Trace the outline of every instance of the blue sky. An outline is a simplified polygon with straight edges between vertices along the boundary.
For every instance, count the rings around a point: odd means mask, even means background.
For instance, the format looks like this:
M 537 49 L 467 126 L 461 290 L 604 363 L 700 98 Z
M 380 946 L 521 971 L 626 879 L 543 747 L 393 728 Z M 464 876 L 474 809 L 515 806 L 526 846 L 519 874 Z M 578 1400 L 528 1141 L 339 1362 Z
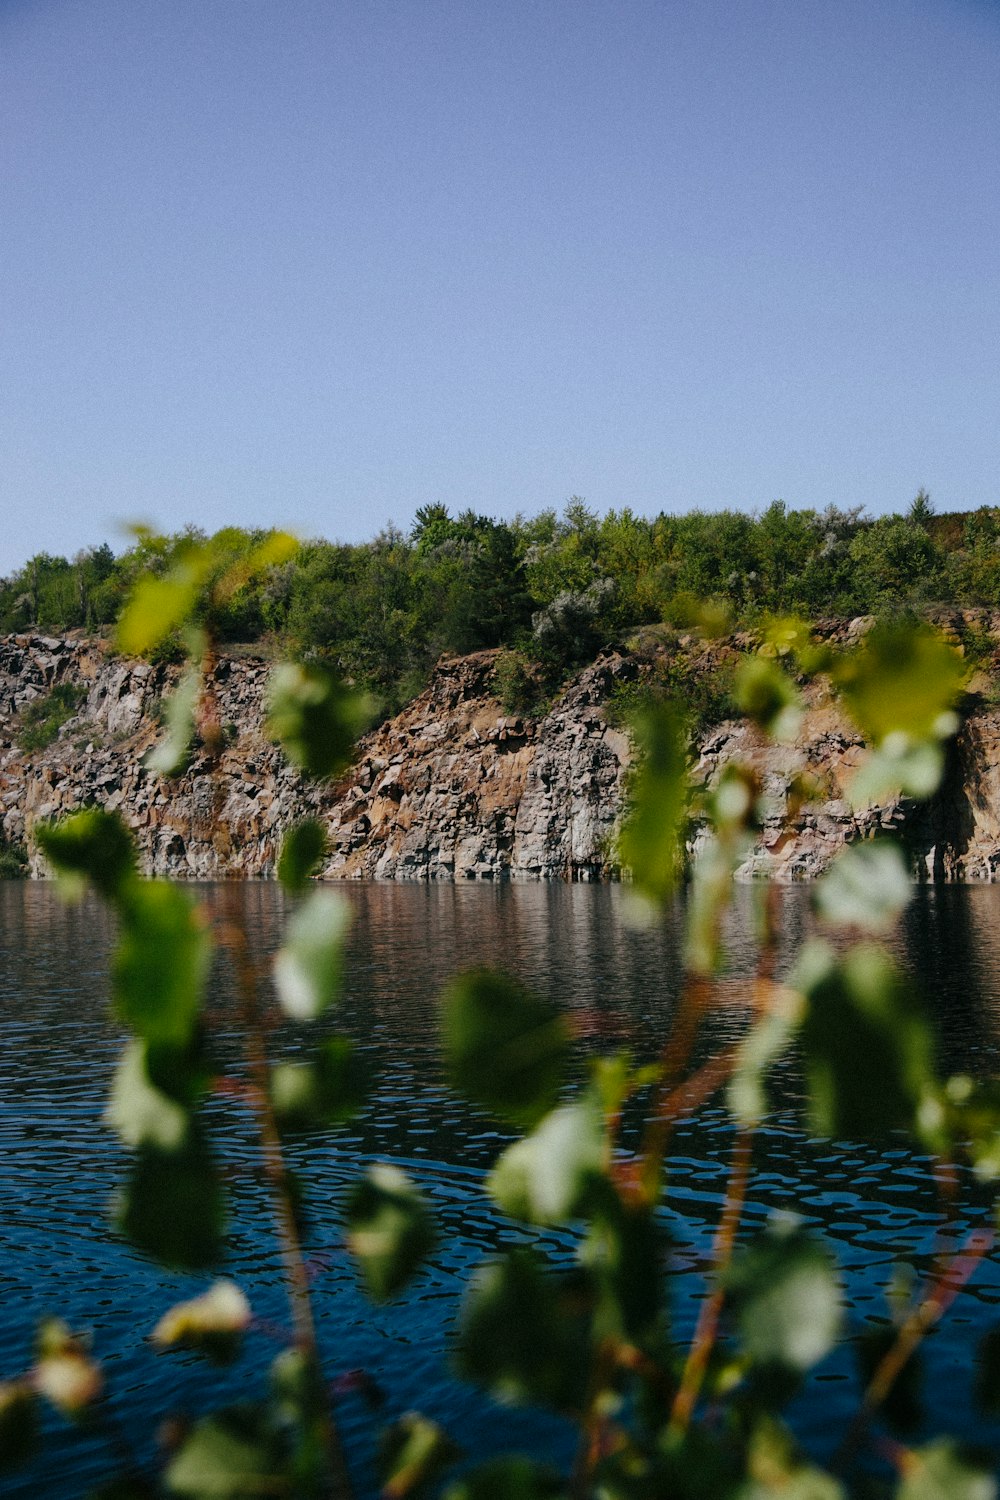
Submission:
M 597 508 L 667 509 L 862 504 L 873 513 L 904 508 L 923 485 L 939 510 L 1000 503 L 1000 4 L 974 0 L 240 0 L 0 0 L 0 574 L 41 550 L 66 553 L 119 534 L 118 523 L 290 525 L 305 534 L 360 540 L 433 500 L 509 517 L 584 496 Z

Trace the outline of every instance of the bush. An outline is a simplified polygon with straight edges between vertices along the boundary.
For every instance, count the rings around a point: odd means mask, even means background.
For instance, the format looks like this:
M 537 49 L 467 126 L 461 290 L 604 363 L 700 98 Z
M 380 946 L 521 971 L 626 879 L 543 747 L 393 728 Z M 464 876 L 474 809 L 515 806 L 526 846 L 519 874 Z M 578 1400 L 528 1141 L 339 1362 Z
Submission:
M 493 692 L 508 714 L 522 714 L 535 712 L 547 699 L 546 686 L 539 668 L 521 652 L 513 650 L 504 650 L 498 655 L 492 681 Z
M 56 685 L 46 697 L 34 700 L 20 712 L 17 742 L 23 751 L 32 752 L 46 747 L 54 741 L 63 725 L 72 717 L 86 696 L 86 689 L 78 684 L 62 683 Z
M 23 846 L 11 843 L 0 835 L 0 879 L 14 879 L 23 878 L 27 873 L 27 853 Z

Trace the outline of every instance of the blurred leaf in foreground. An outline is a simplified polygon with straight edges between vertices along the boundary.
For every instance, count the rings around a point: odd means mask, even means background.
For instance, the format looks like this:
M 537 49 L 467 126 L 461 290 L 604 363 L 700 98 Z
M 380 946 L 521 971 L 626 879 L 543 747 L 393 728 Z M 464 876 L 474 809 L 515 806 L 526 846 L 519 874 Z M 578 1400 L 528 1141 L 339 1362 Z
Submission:
M 46 1318 L 40 1325 L 37 1337 L 37 1359 L 32 1374 L 33 1387 L 45 1397 L 66 1417 L 77 1420 L 102 1396 L 104 1383 L 100 1368 L 90 1355 L 87 1341 L 72 1334 L 66 1324 L 57 1318 Z
M 212 938 L 203 914 L 186 891 L 166 881 L 136 881 L 121 904 L 121 933 L 112 968 L 112 991 L 119 1014 L 136 1032 L 150 1041 L 183 1045 L 190 1040 L 201 1006 L 202 993 L 211 963 Z
M 26 1461 L 34 1452 L 38 1436 L 38 1418 L 36 1394 L 27 1380 L 0 1382 L 0 1467 L 12 1467 Z
M 144 656 L 160 646 L 189 620 L 193 613 L 210 566 L 210 560 L 206 548 L 193 543 L 170 572 L 163 576 L 146 575 L 139 579 L 119 619 L 116 632 L 119 649 L 127 655 Z
M 579 1314 L 578 1302 L 556 1277 L 547 1272 L 537 1251 L 522 1247 L 482 1266 L 473 1277 L 468 1288 L 460 1325 L 456 1361 L 460 1376 L 487 1387 L 497 1400 L 514 1403 L 538 1401 L 563 1409 L 577 1409 L 584 1398 L 588 1378 L 589 1356 L 587 1329 Z
M 594 1100 L 584 1098 L 556 1109 L 544 1117 L 533 1133 L 507 1147 L 487 1178 L 486 1189 L 501 1210 L 514 1217 L 543 1226 L 564 1223 L 585 1211 L 593 1186 L 604 1179 L 608 1150 L 602 1116 Z
M 848 709 L 866 738 L 880 746 L 891 736 L 902 736 L 912 741 L 946 739 L 959 725 L 954 709 L 964 686 L 967 670 L 962 658 L 937 632 L 924 625 L 904 621 L 886 623 L 873 629 L 856 650 L 840 658 L 833 675 Z
M 219 1280 L 203 1294 L 174 1306 L 165 1313 L 152 1331 L 151 1340 L 162 1347 L 194 1348 L 216 1363 L 230 1362 L 238 1351 L 242 1336 L 251 1322 L 251 1309 L 246 1297 L 240 1288 L 231 1281 Z
M 442 1020 L 446 1058 L 451 1085 L 475 1103 L 499 1116 L 525 1128 L 533 1125 L 554 1105 L 562 1082 L 568 1054 L 568 1026 L 558 1009 L 509 977 L 495 970 L 477 969 L 456 976 L 444 991 Z
M 182 774 L 188 765 L 195 731 L 195 718 L 202 689 L 201 672 L 192 668 L 184 674 L 163 705 L 166 733 L 146 755 L 143 763 L 149 769 L 162 776 L 171 777 Z
M 638 768 L 631 787 L 630 808 L 619 838 L 620 857 L 641 895 L 660 902 L 675 889 L 683 869 L 685 852 L 684 839 L 687 824 L 689 751 L 687 725 L 683 714 L 674 704 L 662 704 L 638 717 L 633 728 L 639 755 Z
M 747 1356 L 757 1365 L 803 1373 L 823 1358 L 835 1342 L 841 1319 L 841 1292 L 835 1264 L 826 1248 L 793 1221 L 778 1221 L 736 1255 L 724 1278 L 727 1295 Z
M 781 741 L 794 741 L 801 721 L 801 704 L 799 694 L 793 682 L 772 657 L 757 654 L 745 658 L 740 665 L 734 684 L 734 695 L 739 710 L 772 738 Z
M 279 1001 L 286 1014 L 298 1020 L 313 1020 L 323 1013 L 336 997 L 341 979 L 343 941 L 350 921 L 350 909 L 342 898 L 329 891 L 315 890 L 294 913 L 288 924 L 286 940 L 274 959 L 274 977 Z
M 805 1008 L 801 995 L 790 989 L 784 988 L 773 992 L 769 1011 L 756 1020 L 738 1048 L 736 1063 L 728 1087 L 728 1104 L 733 1115 L 747 1128 L 755 1128 L 772 1108 L 768 1092 L 768 1073 L 787 1051 L 801 1022 Z
M 283 747 L 290 760 L 309 776 L 323 779 L 337 774 L 349 764 L 357 737 L 364 727 L 369 712 L 367 701 L 362 695 L 345 687 L 330 669 L 316 662 L 282 664 L 273 673 L 268 692 L 268 723 L 270 731 Z
M 147 1067 L 148 1044 L 132 1039 L 122 1052 L 113 1078 L 108 1105 L 103 1116 L 104 1122 L 113 1128 L 124 1143 L 135 1148 L 146 1145 L 168 1152 L 179 1149 L 186 1141 L 190 1125 L 190 1114 L 184 1106 L 157 1087 L 149 1075 Z
M 845 1500 L 846 1491 L 834 1477 L 804 1460 L 798 1451 L 792 1435 L 782 1423 L 768 1413 L 758 1417 L 749 1442 L 747 1457 L 748 1481 L 737 1490 L 733 1500 L 793 1500 Z
M 907 1456 L 903 1479 L 896 1493 L 895 1500 L 997 1500 L 998 1484 L 989 1459 L 948 1438 L 939 1438 L 924 1447 L 911 1451 Z
M 219 1259 L 224 1218 L 222 1191 L 211 1154 L 195 1136 L 183 1150 L 167 1153 L 146 1147 L 140 1150 L 117 1206 L 116 1224 L 137 1246 L 162 1264 L 185 1270 L 205 1270 Z
M 400 1500 L 424 1489 L 460 1456 L 460 1451 L 440 1426 L 418 1412 L 408 1412 L 381 1434 L 379 1445 L 379 1467 L 382 1479 L 382 1500 Z
M 116 901 L 137 876 L 133 839 L 118 815 L 92 807 L 66 817 L 59 822 L 35 825 L 35 838 L 59 876 L 90 882 L 106 900 Z
M 839 855 L 828 871 L 815 885 L 813 900 L 815 909 L 824 920 L 833 925 L 861 928 L 872 932 L 889 931 L 901 914 L 912 896 L 913 882 L 906 860 L 899 846 L 886 840 L 876 840 L 850 846 Z
M 465 1475 L 446 1490 L 444 1500 L 558 1500 L 566 1493 L 562 1481 L 557 1472 L 533 1459 L 520 1455 L 512 1455 L 491 1460 Z
M 807 999 L 807 1012 L 801 1029 L 811 1126 L 819 1134 L 848 1139 L 880 1137 L 897 1128 L 920 1134 L 923 1107 L 936 1093 L 931 1035 L 912 983 L 883 949 L 869 944 L 857 945 L 841 959 L 824 943 L 808 943 L 800 958 L 796 981 Z
M 358 1262 L 368 1291 L 376 1301 L 386 1301 L 406 1286 L 436 1242 L 434 1225 L 423 1197 L 407 1176 L 395 1166 L 378 1162 L 370 1168 L 366 1177 L 354 1186 L 347 1203 L 346 1216 L 348 1245 Z
M 306 819 L 292 826 L 285 835 L 277 865 L 277 876 L 283 887 L 289 892 L 298 893 L 307 888 L 309 880 L 326 851 L 327 843 L 325 831 L 316 819 Z
M 277 1063 L 271 1072 L 271 1094 L 276 1116 L 283 1132 L 309 1130 L 347 1122 L 364 1103 L 367 1092 L 368 1078 L 364 1060 L 345 1037 L 333 1037 L 320 1044 L 309 1061 Z
M 266 1408 L 247 1405 L 233 1407 L 199 1420 L 165 1469 L 164 1480 L 168 1494 L 191 1500 L 248 1500 L 249 1496 L 292 1495 L 287 1446 L 269 1427 Z

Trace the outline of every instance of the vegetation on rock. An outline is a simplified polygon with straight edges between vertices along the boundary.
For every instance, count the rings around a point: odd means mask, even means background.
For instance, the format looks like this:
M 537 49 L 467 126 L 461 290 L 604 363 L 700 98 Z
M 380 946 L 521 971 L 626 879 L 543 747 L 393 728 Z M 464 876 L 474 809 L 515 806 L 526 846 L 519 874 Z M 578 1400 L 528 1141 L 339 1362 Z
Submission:
M 367 543 L 351 545 L 312 540 L 291 551 L 279 545 L 267 567 L 259 566 L 274 541 L 271 533 L 227 527 L 209 540 L 191 528 L 166 538 L 142 530 L 119 558 L 103 545 L 71 560 L 41 553 L 0 583 L 0 633 L 111 627 L 139 579 L 173 577 L 176 600 L 199 591 L 195 622 L 220 643 L 264 641 L 288 654 L 322 656 L 348 679 L 375 695 L 387 715 L 418 692 L 437 657 L 497 646 L 508 648 L 500 676 L 502 698 L 520 712 L 549 696 L 569 668 L 583 663 L 624 630 L 665 621 L 684 630 L 709 602 L 718 621 L 754 627 L 769 613 L 847 617 L 935 605 L 1000 607 L 1000 507 L 937 517 L 922 491 L 907 514 L 870 519 L 857 510 L 790 510 L 778 501 L 756 516 L 729 511 L 638 517 L 627 509 L 599 516 L 576 498 L 563 511 L 501 522 L 468 510 L 455 518 L 440 504 L 421 508 L 408 535 L 390 528 Z M 185 648 L 175 632 L 164 634 L 155 653 L 181 658 Z

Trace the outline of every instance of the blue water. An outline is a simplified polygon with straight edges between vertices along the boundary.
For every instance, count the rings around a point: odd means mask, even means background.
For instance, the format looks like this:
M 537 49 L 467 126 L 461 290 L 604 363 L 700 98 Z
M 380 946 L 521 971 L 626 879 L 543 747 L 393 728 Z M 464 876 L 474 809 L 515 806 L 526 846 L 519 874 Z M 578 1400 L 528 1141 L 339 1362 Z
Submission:
M 679 986 L 678 921 L 639 935 L 622 922 L 623 890 L 594 886 L 359 886 L 342 893 L 355 911 L 344 992 L 335 1023 L 367 1051 L 379 1082 L 364 1114 L 339 1134 L 294 1145 L 290 1153 L 310 1192 L 309 1249 L 324 1360 L 331 1378 L 359 1368 L 376 1380 L 387 1397 L 379 1421 L 416 1407 L 440 1421 L 470 1455 L 525 1448 L 565 1462 L 573 1436 L 557 1416 L 497 1406 L 449 1373 L 449 1341 L 467 1275 L 486 1254 L 529 1237 L 525 1229 L 498 1218 L 482 1191 L 482 1180 L 507 1137 L 447 1090 L 438 1059 L 435 996 L 450 971 L 472 963 L 502 963 L 571 1010 L 582 1056 L 627 1045 L 639 1058 L 657 1054 Z M 156 1423 L 169 1411 L 194 1415 L 220 1401 L 261 1391 L 265 1366 L 281 1346 L 285 1304 L 249 1120 L 235 1101 L 216 1098 L 210 1107 L 214 1135 L 227 1162 L 230 1220 L 225 1271 L 246 1289 L 257 1320 L 238 1365 L 218 1373 L 193 1356 L 153 1353 L 145 1338 L 164 1309 L 212 1280 L 165 1272 L 109 1233 L 105 1211 L 125 1162 L 99 1117 L 121 1038 L 105 1003 L 112 925 L 98 904 L 64 908 L 50 886 L 6 883 L 0 894 L 0 1379 L 27 1367 L 35 1325 L 48 1312 L 90 1332 L 106 1375 L 116 1424 L 144 1457 L 153 1454 Z M 744 1231 L 756 1230 L 775 1210 L 795 1210 L 828 1238 L 843 1269 L 852 1326 L 886 1318 L 885 1288 L 896 1266 L 928 1270 L 943 1219 L 927 1164 L 903 1143 L 888 1149 L 808 1139 L 796 1125 L 794 1066 L 783 1075 L 783 1107 L 757 1139 Z M 937 1022 L 943 1067 L 990 1076 L 1000 1067 L 1000 889 L 919 890 L 896 945 L 922 983 Z M 338 1207 L 347 1183 L 374 1157 L 399 1160 L 432 1199 L 441 1229 L 440 1248 L 417 1284 L 389 1308 L 374 1308 L 360 1293 L 340 1240 Z M 726 1180 L 732 1128 L 715 1102 L 677 1129 L 664 1211 L 675 1243 L 671 1294 L 675 1329 L 682 1335 L 693 1327 Z M 955 1430 L 997 1444 L 1000 1428 L 977 1424 L 970 1407 L 975 1343 L 1000 1318 L 1000 1255 L 989 1255 L 924 1351 L 934 1406 L 923 1431 Z M 74 1500 L 111 1470 L 107 1439 L 50 1419 L 45 1457 L 5 1479 L 4 1495 Z M 791 1411 L 796 1432 L 816 1456 L 829 1457 L 857 1405 L 858 1389 L 848 1349 L 839 1349 L 820 1367 Z M 706 1054 L 736 1038 L 748 1020 L 742 981 L 752 966 L 750 892 L 743 891 L 728 933 L 730 975 L 702 1042 Z M 374 1495 L 373 1420 L 360 1395 L 347 1393 L 337 1409 L 359 1495 Z M 255 944 L 265 954 L 278 944 L 285 898 L 273 885 L 238 888 Z M 227 976 L 221 967 L 212 985 L 212 1009 L 223 1058 L 237 1073 L 242 1065 Z M 966 1181 L 951 1232 L 956 1242 L 992 1220 L 989 1193 Z M 781 896 L 789 953 L 809 923 L 807 895 L 796 889 Z M 294 1052 L 306 1033 L 285 1027 L 275 1046 Z M 543 1240 L 556 1256 L 570 1247 L 568 1234 Z M 226 899 L 221 887 L 199 890 L 211 905 Z

